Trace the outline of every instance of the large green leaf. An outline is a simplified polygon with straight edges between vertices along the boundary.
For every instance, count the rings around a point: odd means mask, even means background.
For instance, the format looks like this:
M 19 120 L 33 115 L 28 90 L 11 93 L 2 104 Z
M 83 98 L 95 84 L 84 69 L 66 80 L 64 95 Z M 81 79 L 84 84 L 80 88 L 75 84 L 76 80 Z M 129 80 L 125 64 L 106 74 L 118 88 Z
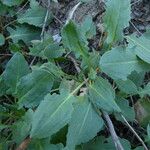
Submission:
M 100 63 L 100 67 L 104 73 L 105 73 L 111 77 L 112 78 L 117 80 L 119 79 L 126 80 L 129 74 L 130 75 L 133 71 L 142 72 L 150 69 L 150 66 L 146 63 L 142 61 L 137 58 L 133 51 L 133 49 L 125 49 L 121 47 L 116 47 L 118 48 L 114 48 L 110 51 L 105 53 L 101 58 Z
M 28 9 L 27 10 L 25 13 L 19 15 L 18 18 L 18 22 L 22 24 L 25 23 L 29 23 L 27 24 L 33 25 L 38 27 L 42 27 L 42 26 L 44 22 L 45 16 L 47 11 L 46 8 L 43 7 L 39 5 L 37 1 L 33 0 L 31 0 L 30 4 L 30 8 Z M 49 16 L 48 17 L 49 19 Z
M 119 41 L 123 39 L 123 29 L 129 25 L 131 10 L 130 0 L 108 0 L 106 3 L 106 10 L 104 18 L 104 26 L 105 24 L 106 31 L 108 34 L 107 41 L 109 44 L 113 44 L 115 42 Z
M 87 142 L 91 139 L 95 137 L 100 130 L 102 129 L 103 125 L 103 121 L 101 117 L 96 113 L 91 104 L 88 100 L 87 97 L 82 97 L 78 100 L 80 101 L 75 105 L 74 111 L 72 115 L 71 120 L 69 123 L 69 127 L 67 137 L 67 148 L 70 150 L 75 149 L 75 146 L 80 144 L 83 143 Z
M 138 38 L 136 36 L 132 35 L 127 37 L 128 41 L 132 44 L 134 44 L 135 48 L 135 51 L 138 57 L 139 57 L 144 61 L 148 63 L 150 63 L 150 49 L 149 47 L 150 39 L 145 38 L 147 37 L 142 36 Z
M 30 136 L 34 138 L 42 138 L 49 137 L 60 130 L 63 127 L 70 121 L 71 116 L 73 109 L 72 103 L 75 101 L 75 98 L 73 94 L 84 84 L 80 84 L 73 92 L 70 93 L 66 91 L 62 92 L 60 90 L 60 94 L 54 94 L 52 95 L 48 94 L 40 104 L 36 111 L 35 112 L 34 117 L 33 115 L 32 127 L 31 131 Z
M 40 30 L 38 28 L 34 28 L 26 25 L 20 25 L 22 26 L 17 26 L 16 29 L 8 28 L 8 30 L 10 34 L 10 36 L 6 39 L 12 39 L 14 43 L 16 43 L 21 40 L 22 40 L 26 43 L 28 44 L 29 43 L 33 40 L 39 39 L 40 37 Z
M 10 88 L 11 93 L 13 93 L 17 92 L 17 85 L 21 77 L 22 77 L 29 73 L 29 67 L 25 59 L 21 53 L 17 53 L 13 55 L 13 56 L 7 64 L 6 68 L 2 76 L 6 85 L 6 86 Z
M 86 58 L 88 55 L 88 49 L 87 44 L 88 44 L 84 37 L 79 30 L 79 29 L 75 23 L 71 21 L 63 27 L 62 32 L 62 38 L 64 46 L 70 50 L 68 51 L 74 51 L 77 56 L 80 56 L 81 54 L 81 56 Z
M 115 92 L 112 87 L 107 80 L 104 79 L 100 77 L 98 78 L 97 78 L 95 82 L 92 84 L 90 84 L 89 91 L 90 98 L 93 103 L 99 108 L 107 111 L 115 111 L 120 112 L 120 108 L 117 105 L 115 101 Z
M 12 6 L 19 5 L 25 0 L 1 0 L 3 4 L 7 5 L 8 6 Z
M 54 65 L 50 63 L 46 63 L 48 64 L 43 64 L 40 68 L 33 70 L 33 72 L 23 77 L 20 82 L 18 86 L 18 92 L 17 94 L 19 99 L 19 103 L 20 107 L 24 106 L 29 107 L 33 107 L 37 105 L 42 101 L 44 97 L 51 89 L 53 85 L 53 82 L 55 77 L 59 77 L 60 78 L 62 72 Z

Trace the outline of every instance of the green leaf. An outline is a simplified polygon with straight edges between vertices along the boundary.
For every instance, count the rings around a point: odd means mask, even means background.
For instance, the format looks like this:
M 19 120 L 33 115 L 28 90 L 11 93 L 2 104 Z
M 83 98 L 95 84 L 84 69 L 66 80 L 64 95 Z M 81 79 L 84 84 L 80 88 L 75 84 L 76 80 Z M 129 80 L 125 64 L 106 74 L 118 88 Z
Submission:
M 17 26 L 16 29 L 8 28 L 7 28 L 10 34 L 10 36 L 6 39 L 12 39 L 14 43 L 16 43 L 21 40 L 22 40 L 27 44 L 31 42 L 33 40 L 39 39 L 40 37 L 40 31 L 39 29 L 34 27 L 34 28 L 29 26 L 23 25 L 19 26 Z
M 100 77 L 98 78 L 97 78 L 93 84 L 90 84 L 89 91 L 90 98 L 93 103 L 99 108 L 104 110 L 112 112 L 113 111 L 121 112 L 119 111 L 121 111 L 117 104 L 116 105 L 115 98 L 115 92 L 112 87 L 107 80 L 104 79 Z
M 150 81 L 143 89 L 141 88 L 138 93 L 141 97 L 145 97 L 143 96 L 148 95 L 150 96 Z
M 74 22 L 71 21 L 63 27 L 62 32 L 62 38 L 64 46 L 70 50 L 68 51 L 74 51 L 75 53 L 78 57 L 81 56 L 87 58 L 88 56 L 88 49 L 87 44 L 88 44 L 84 37 L 81 33 L 77 26 Z
M 121 110 L 121 112 L 125 117 L 128 121 L 134 121 L 135 117 L 135 115 L 134 108 L 129 106 L 129 104 L 128 100 L 127 100 L 123 98 L 119 98 L 119 96 L 116 100 L 116 102 L 120 108 Z M 120 115 L 120 114 L 115 113 L 115 115 L 116 119 L 123 122 L 123 120 L 121 116 Z
M 53 85 L 55 75 L 57 75 L 57 77 L 60 77 L 61 73 L 60 75 L 61 71 L 58 68 L 50 63 L 46 63 L 48 64 L 44 64 L 40 67 L 32 71 L 33 72 L 23 77 L 20 82 L 18 86 L 18 91 L 17 95 L 19 99 L 19 106 L 21 107 L 25 106 L 26 107 L 32 107 L 36 106 L 43 100 L 45 95 L 50 91 Z
M 82 33 L 85 37 L 85 39 L 88 38 L 89 39 L 93 37 L 95 34 L 96 36 L 96 27 L 93 22 L 92 19 L 92 17 L 90 16 L 86 16 L 86 17 L 84 21 L 81 25 L 81 29 L 80 29 Z
M 134 149 L 135 150 L 144 150 L 144 147 L 142 146 L 140 146 Z
M 2 0 L 2 3 L 6 5 L 11 7 L 12 6 L 19 5 L 25 0 Z
M 13 124 L 13 140 L 17 143 L 19 144 L 21 142 L 28 136 L 31 128 L 31 122 L 33 115 L 34 112 L 30 109 L 29 109 L 21 119 Z
M 9 127 L 9 125 L 5 125 L 0 123 L 0 132 L 4 129 Z
M 21 77 L 22 77 L 29 73 L 29 68 L 27 63 L 25 59 L 21 53 L 15 53 L 8 63 L 7 64 L 5 71 L 3 73 L 2 77 L 7 87 L 11 88 L 9 89 L 11 93 L 16 93 L 17 91 L 17 85 Z
M 138 88 L 137 87 L 132 80 L 128 79 L 127 80 L 123 81 L 125 80 L 117 80 L 116 83 L 119 89 L 127 94 L 137 94 L 138 92 Z
M 134 35 L 130 35 L 132 36 L 127 36 L 128 41 L 132 44 L 134 44 L 135 48 L 135 51 L 136 55 L 144 61 L 150 64 L 150 49 L 149 47 L 150 39 L 145 38 L 147 37 L 142 36 L 138 38 Z
M 29 146 L 28 147 L 29 150 L 62 150 L 63 148 L 63 144 L 57 144 L 53 145 L 55 144 L 50 144 L 48 137 L 47 139 L 35 139 L 37 140 L 33 139 L 32 140 Z
M 0 3 L 0 15 L 3 16 L 7 13 L 8 10 L 9 12 L 10 7 L 9 9 L 6 5 L 2 4 L 1 0 Z
M 65 52 L 63 48 L 61 46 L 60 47 L 58 43 L 55 43 L 51 40 L 53 39 L 48 39 L 43 41 L 35 40 L 37 41 L 32 41 L 33 45 L 30 49 L 30 54 L 34 56 L 38 56 L 43 58 L 44 59 L 52 59 L 56 58 L 61 57 L 64 52 Z
M 87 2 L 85 3 L 92 1 L 90 0 L 79 0 L 82 2 Z
M 87 69 L 88 65 L 87 61 L 91 62 L 90 67 L 89 65 L 89 70 L 92 69 L 96 70 L 99 66 L 99 64 L 100 56 L 98 52 L 94 52 L 96 53 L 89 53 L 89 58 L 87 59 L 83 59 L 81 63 L 81 68 L 83 68 L 83 70 Z
M 16 44 L 14 43 L 10 43 L 9 48 L 12 53 L 19 52 L 21 52 L 21 44 L 20 46 L 17 42 Z
M 97 138 L 95 139 L 97 140 L 92 140 L 94 141 L 88 143 L 84 145 L 83 144 L 83 149 L 81 150 L 88 150 L 86 149 L 91 150 L 114 150 L 116 149 L 114 144 L 111 138 L 106 139 L 105 137 L 101 136 Z M 125 150 L 131 150 L 131 147 L 130 142 L 125 139 L 119 139 L 124 149 Z
M 129 25 L 131 10 L 130 0 L 108 0 L 106 3 L 106 12 L 104 18 L 104 25 L 108 34 L 107 41 L 107 43 L 112 44 L 118 41 L 124 40 L 123 39 L 123 29 Z
M 30 136 L 34 138 L 44 138 L 52 136 L 53 134 L 57 132 L 69 122 L 70 120 L 73 109 L 72 103 L 75 101 L 75 98 L 73 94 L 84 84 L 82 83 L 72 92 L 71 93 L 67 92 L 68 91 L 58 94 L 54 94 L 52 95 L 48 94 L 40 104 L 36 111 L 35 112 L 34 117 L 33 115 L 32 127 L 31 131 Z
M 5 44 L 5 40 L 4 36 L 0 33 L 0 46 L 4 45 Z
M 18 20 L 19 23 L 24 24 L 22 23 L 27 23 L 31 25 L 37 26 L 38 27 L 42 27 L 43 25 L 47 10 L 47 9 L 39 5 L 37 1 L 35 0 L 31 0 L 30 4 L 30 8 L 29 9 L 28 8 L 26 12 L 19 15 L 17 20 Z M 48 21 L 50 17 L 51 16 L 48 16 Z
M 49 46 L 49 45 L 53 43 L 53 42 L 52 38 L 48 38 L 48 39 L 45 40 L 45 38 L 43 41 L 39 40 L 33 40 L 32 43 L 32 47 L 30 47 L 30 55 L 36 56 L 40 57 L 45 58 L 44 55 L 45 48 L 46 50 Z
M 5 83 L 3 79 L 2 78 L 2 74 L 0 77 L 0 97 L 4 95 L 5 93 L 6 95 L 6 91 L 8 90 L 8 88 Z
M 113 48 L 112 50 L 107 52 L 101 57 L 100 62 L 100 68 L 103 69 L 101 70 L 112 78 L 116 80 L 120 79 L 125 80 L 127 80 L 128 75 L 129 75 L 134 71 L 138 72 L 142 72 L 150 69 L 150 66 L 146 63 L 145 63 L 137 58 L 133 51 L 133 49 L 125 49 L 121 47 L 116 47 L 118 48 Z
M 99 116 L 93 108 L 91 104 L 88 100 L 87 97 L 81 97 L 80 101 L 76 104 L 70 121 L 69 124 L 68 132 L 67 137 L 67 145 L 66 145 L 69 150 L 70 150 L 74 149 L 76 145 L 78 145 L 82 143 L 88 142 L 90 139 L 94 138 L 97 134 L 102 128 L 104 123 L 103 124 L 103 119 Z
M 55 44 L 51 44 L 44 50 L 44 54 L 47 59 L 52 59 L 60 57 L 64 54 L 62 53 L 65 53 L 65 51 L 62 46 L 61 48 L 58 43 L 53 43 Z
M 128 79 L 132 81 L 137 87 L 140 87 L 143 83 L 145 76 L 145 72 L 142 72 L 138 73 L 134 71 L 134 72 L 131 73 L 128 77 Z
M 147 133 L 148 139 L 150 142 L 150 124 L 148 124 L 147 129 Z

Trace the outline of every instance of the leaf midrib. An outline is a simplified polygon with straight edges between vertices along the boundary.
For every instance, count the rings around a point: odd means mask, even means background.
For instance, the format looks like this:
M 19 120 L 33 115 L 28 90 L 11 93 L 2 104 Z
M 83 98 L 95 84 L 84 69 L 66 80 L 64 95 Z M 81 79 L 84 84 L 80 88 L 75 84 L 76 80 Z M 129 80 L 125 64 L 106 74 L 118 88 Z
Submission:
M 88 116 L 91 104 L 90 105 L 90 102 L 87 110 L 85 114 L 85 116 L 83 120 L 82 124 L 79 131 L 78 135 L 80 135 L 85 123 Z
M 124 62 L 126 61 L 122 62 L 118 62 L 108 63 L 102 64 L 103 66 L 116 65 L 129 64 L 135 64 L 139 62 L 136 60 L 132 60 L 134 61 L 128 61 Z
M 127 37 L 127 38 L 137 45 L 142 48 L 149 53 L 150 53 L 149 49 L 148 49 L 142 45 L 140 44 L 135 40 L 128 36 Z

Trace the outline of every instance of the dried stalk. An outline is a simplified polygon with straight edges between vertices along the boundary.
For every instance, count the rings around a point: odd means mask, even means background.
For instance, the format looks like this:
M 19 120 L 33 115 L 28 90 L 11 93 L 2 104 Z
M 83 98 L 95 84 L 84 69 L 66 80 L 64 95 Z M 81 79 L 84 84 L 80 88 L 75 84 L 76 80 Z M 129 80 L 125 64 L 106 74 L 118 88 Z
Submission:
M 128 122 L 124 116 L 122 114 L 121 116 L 122 118 L 126 124 L 132 132 L 137 138 L 141 143 L 143 146 L 145 150 L 149 150 L 148 149 L 144 142 L 141 138 L 136 132 L 133 128 Z

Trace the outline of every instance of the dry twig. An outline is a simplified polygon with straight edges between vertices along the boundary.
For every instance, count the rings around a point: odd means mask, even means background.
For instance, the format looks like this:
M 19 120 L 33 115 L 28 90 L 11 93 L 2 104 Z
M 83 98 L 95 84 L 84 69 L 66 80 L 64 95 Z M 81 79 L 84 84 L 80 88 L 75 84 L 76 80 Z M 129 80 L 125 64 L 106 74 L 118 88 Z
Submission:
M 120 141 L 116 133 L 112 122 L 108 114 L 106 113 L 108 112 L 102 111 L 105 121 L 106 120 L 109 130 L 110 134 L 111 134 L 113 142 L 114 142 L 116 149 L 117 150 L 124 150 L 124 149 L 121 143 L 120 142 Z
M 136 132 L 133 128 L 128 122 L 124 116 L 122 114 L 121 116 L 126 124 L 132 132 L 137 138 L 139 140 L 143 146 L 145 150 L 149 150 L 148 149 L 144 142 L 141 138 Z
M 74 6 L 70 12 L 66 21 L 66 24 L 72 19 L 75 12 L 80 5 L 81 3 L 80 1 L 78 4 Z
M 31 141 L 31 138 L 29 137 L 27 138 L 20 144 L 16 150 L 26 150 L 28 146 Z

